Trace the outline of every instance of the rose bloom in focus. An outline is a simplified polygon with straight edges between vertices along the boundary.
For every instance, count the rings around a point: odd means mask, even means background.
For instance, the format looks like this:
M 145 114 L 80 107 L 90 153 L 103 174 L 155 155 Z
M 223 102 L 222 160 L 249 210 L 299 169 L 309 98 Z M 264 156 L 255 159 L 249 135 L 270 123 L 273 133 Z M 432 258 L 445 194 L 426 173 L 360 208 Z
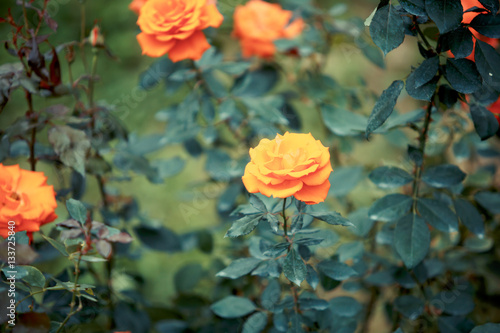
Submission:
M 257 147 L 250 149 L 251 161 L 247 164 L 242 180 L 247 190 L 251 193 L 260 193 L 269 197 L 285 198 L 293 195 L 296 199 L 309 204 L 316 204 L 324 201 L 330 187 L 329 177 L 332 170 L 329 151 L 319 140 L 315 140 L 311 134 L 298 134 L 286 132 L 283 136 L 278 134 L 274 140 L 262 139 Z
M 142 54 L 154 57 L 159 57 L 168 53 L 168 57 L 174 62 L 180 61 L 186 59 L 198 60 L 210 46 L 202 30 L 211 27 L 219 27 L 223 21 L 223 17 L 217 9 L 214 1 L 206 0 L 148 0 L 139 9 L 139 17 L 137 22 L 142 32 L 136 37 L 142 49 Z M 136 4 L 139 7 L 140 1 Z M 136 2 L 134 1 L 130 6 Z
M 35 172 L 22 169 L 18 165 L 6 166 L 0 163 L 0 235 L 4 238 L 8 237 L 9 228 L 8 221 L 15 221 L 15 232 L 26 231 L 31 240 L 32 233 L 39 230 L 41 225 L 54 221 L 57 217 L 54 210 L 57 206 L 53 186 L 46 184 L 47 179 L 42 172 Z
M 481 14 L 476 12 L 470 12 L 464 13 L 469 9 L 475 7 L 482 8 L 486 8 L 477 0 L 461 0 L 464 12 L 463 17 L 462 24 L 469 24 L 476 16 Z M 497 48 L 499 44 L 499 40 L 494 38 L 490 38 L 479 34 L 475 29 L 469 28 L 472 34 L 478 39 L 486 43 L 490 44 L 493 48 Z M 465 58 L 474 61 L 474 54 L 476 41 L 473 37 L 473 49 L 470 55 Z M 452 55 L 451 50 L 450 53 Z
M 258 0 L 253 0 L 242 6 L 237 6 L 234 13 L 234 25 L 233 36 L 239 39 L 244 57 L 249 57 L 253 55 L 265 58 L 273 56 L 276 52 L 276 48 L 273 42 L 279 39 L 291 39 L 297 37 L 302 31 L 304 27 L 304 21 L 300 18 L 296 19 L 291 23 L 292 12 L 287 10 L 283 10 L 279 4 L 273 4 Z

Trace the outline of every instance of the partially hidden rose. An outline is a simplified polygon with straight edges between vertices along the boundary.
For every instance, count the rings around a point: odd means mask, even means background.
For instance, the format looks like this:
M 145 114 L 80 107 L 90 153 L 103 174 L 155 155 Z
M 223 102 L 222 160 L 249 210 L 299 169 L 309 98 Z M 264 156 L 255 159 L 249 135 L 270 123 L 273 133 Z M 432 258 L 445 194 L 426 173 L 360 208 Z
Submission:
M 210 46 L 202 30 L 211 27 L 219 27 L 223 21 L 223 17 L 219 12 L 214 2 L 207 0 L 148 0 L 140 9 L 137 23 L 142 31 L 137 37 L 139 43 L 142 49 L 142 54 L 154 57 L 159 57 L 167 54 L 170 59 L 175 62 L 187 59 L 197 60 L 201 58 L 203 54 Z
M 47 177 L 41 172 L 35 172 L 22 169 L 18 165 L 6 166 L 0 163 L 0 237 L 8 238 L 9 226 L 14 226 L 14 232 L 26 231 L 31 238 L 32 233 L 38 231 L 42 225 L 54 221 L 57 217 L 55 210 L 57 206 L 53 186 L 46 184 Z M 13 221 L 13 224 L 8 222 Z
M 251 160 L 247 165 L 242 180 L 247 190 L 251 193 L 260 193 L 266 196 L 282 198 L 293 196 L 297 199 L 308 204 L 316 204 L 324 201 L 330 188 L 329 175 L 333 171 L 330 160 L 330 154 L 328 148 L 324 146 L 310 134 L 298 134 L 286 132 L 283 136 L 278 134 L 274 140 L 262 139 L 257 147 L 249 149 Z
M 500 125 L 500 98 L 498 98 L 497 101 L 496 101 L 490 105 L 487 109 L 491 112 L 492 112 L 495 117 Z
M 148 0 L 133 0 L 129 5 L 129 9 L 138 15 L 139 15 L 141 9 L 147 1 Z
M 244 57 L 257 56 L 265 58 L 273 56 L 276 51 L 274 41 L 280 39 L 291 39 L 297 37 L 302 31 L 304 27 L 304 21 L 300 18 L 291 21 L 293 14 L 291 11 L 285 10 L 278 4 L 273 4 L 259 0 L 252 0 L 243 6 L 237 6 L 234 13 L 234 23 L 233 36 L 239 39 L 242 51 Z
M 476 16 L 481 13 L 475 12 L 465 12 L 474 7 L 485 9 L 485 7 L 477 0 L 460 0 L 464 11 L 463 16 L 462 23 L 468 25 Z M 500 43 L 499 39 L 491 38 L 484 36 L 480 34 L 475 30 L 469 27 L 470 32 L 474 35 L 473 42 L 473 48 L 471 54 L 465 58 L 473 61 L 475 60 L 474 55 L 476 44 L 476 38 L 484 42 L 490 44 L 494 48 L 498 47 Z M 453 56 L 450 50 L 449 55 Z

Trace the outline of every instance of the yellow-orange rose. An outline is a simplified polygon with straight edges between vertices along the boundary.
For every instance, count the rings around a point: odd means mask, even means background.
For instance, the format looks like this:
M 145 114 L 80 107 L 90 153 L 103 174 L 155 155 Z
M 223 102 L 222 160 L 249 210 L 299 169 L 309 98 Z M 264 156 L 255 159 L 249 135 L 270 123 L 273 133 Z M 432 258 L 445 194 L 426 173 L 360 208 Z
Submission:
M 273 4 L 259 0 L 253 0 L 242 6 L 237 6 L 234 15 L 234 25 L 233 36 L 239 39 L 242 48 L 243 56 L 248 57 L 254 55 L 266 58 L 273 56 L 276 51 L 274 41 L 278 39 L 290 39 L 299 35 L 304 27 L 304 22 L 300 18 L 290 22 L 293 14 L 291 11 L 285 10 L 278 4 Z
M 211 27 L 219 27 L 223 21 L 223 17 L 218 11 L 213 1 L 201 0 L 148 0 L 140 9 L 139 17 L 137 23 L 142 31 L 137 37 L 139 43 L 142 49 L 143 54 L 153 57 L 159 57 L 168 53 L 168 57 L 174 62 L 186 59 L 198 60 L 210 46 L 202 30 Z
M 329 175 L 333 170 L 331 166 L 329 150 L 319 140 L 315 140 L 311 134 L 298 134 L 286 132 L 283 136 L 278 134 L 274 140 L 262 139 L 257 147 L 249 149 L 251 160 L 247 165 L 242 180 L 247 190 L 251 193 L 259 192 L 266 196 L 285 198 L 293 195 L 296 199 L 309 204 L 316 204 L 324 201 L 330 188 Z
M 57 217 L 54 210 L 57 206 L 54 189 L 46 183 L 47 179 L 42 172 L 35 172 L 22 169 L 18 165 L 6 166 L 0 163 L 0 236 L 7 238 L 10 231 L 20 232 L 26 230 L 31 239 L 32 232 L 38 231 L 41 225 L 54 221 Z M 13 226 L 13 230 L 8 227 Z

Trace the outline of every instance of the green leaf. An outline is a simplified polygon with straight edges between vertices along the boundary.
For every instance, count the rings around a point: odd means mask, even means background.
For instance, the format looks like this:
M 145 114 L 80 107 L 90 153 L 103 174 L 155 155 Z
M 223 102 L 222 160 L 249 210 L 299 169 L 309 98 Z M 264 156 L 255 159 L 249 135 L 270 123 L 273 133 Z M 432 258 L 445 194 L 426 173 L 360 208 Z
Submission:
M 270 311 L 273 311 L 276 304 L 278 304 L 281 297 L 281 287 L 279 281 L 276 279 L 271 279 L 261 295 L 260 300 L 261 303 L 264 308 Z
M 333 298 L 329 301 L 331 308 L 335 315 L 345 318 L 351 318 L 355 316 L 361 312 L 362 308 L 361 304 L 355 299 L 351 297 L 347 296 L 341 296 Z
M 61 243 L 49 237 L 42 234 L 40 235 L 47 241 L 64 256 L 69 256 L 69 255 L 64 245 Z
M 443 311 L 448 314 L 455 316 L 459 316 L 466 315 L 473 311 L 474 307 L 475 307 L 474 300 L 471 295 L 470 295 L 463 290 L 454 289 L 452 290 L 443 291 L 434 296 L 430 303 L 431 304 L 438 309 Z
M 387 195 L 376 201 L 372 205 L 369 210 L 368 215 L 372 220 L 376 220 L 384 222 L 388 222 L 400 219 L 402 217 L 408 212 L 411 207 L 413 203 L 413 198 L 409 196 L 401 194 L 395 193 Z
M 42 288 L 45 286 L 46 279 L 42 272 L 35 267 L 31 266 L 20 266 L 27 274 L 21 279 L 29 285 L 33 287 L 37 287 Z
M 353 223 L 353 227 L 348 227 L 349 231 L 356 235 L 360 237 L 366 237 L 374 225 L 374 220 L 369 219 L 368 212 L 369 210 L 366 206 L 350 213 L 347 217 Z
M 356 37 L 355 42 L 358 47 L 366 57 L 368 59 L 374 64 L 379 67 L 383 69 L 385 69 L 386 68 L 383 55 L 378 48 L 365 41 L 365 40 L 361 38 L 357 38 Z M 339 4 L 342 5 L 346 5 L 344 4 Z
M 466 174 L 459 169 L 456 165 L 448 164 L 445 164 L 432 167 L 425 170 L 422 176 L 422 180 L 431 186 L 438 188 L 446 188 L 454 186 L 459 184 L 466 178 Z
M 476 104 L 472 104 L 470 107 L 470 111 L 476 132 L 481 139 L 482 140 L 486 140 L 495 135 L 499 128 L 499 124 L 494 114 L 487 109 L 483 106 Z
M 384 166 L 374 169 L 368 176 L 371 181 L 379 187 L 385 189 L 390 189 L 399 187 L 410 183 L 414 178 L 404 170 L 397 167 L 388 166 Z
M 244 322 L 242 330 L 242 333 L 258 333 L 263 331 L 267 324 L 267 320 L 268 320 L 267 316 L 268 315 L 263 312 L 257 312 L 253 314 Z
M 71 217 L 75 220 L 79 222 L 83 225 L 86 222 L 87 218 L 87 208 L 79 201 L 71 198 L 66 201 L 66 207 Z
M 89 262 L 103 262 L 107 261 L 107 259 L 99 257 L 87 255 L 83 255 L 81 258 L 82 261 Z
M 329 259 L 326 259 L 319 263 L 317 267 L 321 272 L 330 278 L 337 281 L 342 281 L 347 279 L 353 276 L 357 276 L 358 274 L 353 268 L 343 263 Z
M 327 222 L 328 224 L 335 225 L 349 226 L 353 226 L 353 224 L 347 219 L 343 217 L 337 212 L 331 211 L 333 212 L 308 212 L 307 214 L 312 216 L 317 219 Z
M 456 29 L 445 34 L 440 36 L 440 40 L 442 47 L 443 51 L 448 49 L 452 52 L 456 59 L 459 59 L 467 57 L 472 53 L 474 47 L 473 36 L 469 29 L 461 26 Z
M 400 15 L 396 10 L 395 7 L 390 4 L 386 4 L 385 6 L 378 8 L 373 17 L 369 28 L 371 36 L 374 42 L 383 52 L 385 56 L 392 50 L 398 47 L 403 42 L 405 37 L 403 20 Z
M 496 192 L 494 192 L 482 191 L 482 192 L 475 193 L 474 198 L 478 203 L 492 214 L 500 214 L 500 204 L 499 206 L 500 198 L 500 193 Z
M 306 279 L 307 271 L 306 266 L 303 261 L 299 254 L 292 248 L 290 252 L 287 255 L 283 263 L 283 271 L 286 277 L 292 282 L 298 286 L 300 286 L 301 282 Z
M 163 227 L 154 227 L 144 225 L 134 228 L 134 230 L 145 247 L 147 247 L 154 250 L 168 252 L 176 252 L 181 250 L 181 242 L 178 235 L 171 230 L 167 228 Z
M 500 38 L 500 16 L 496 15 L 496 12 L 492 14 L 480 14 L 474 17 L 474 19 L 470 22 L 470 26 L 480 34 L 487 37 L 492 38 Z
M 446 72 L 445 76 L 448 81 L 455 90 L 461 93 L 468 94 L 474 93 L 479 90 L 482 86 L 482 81 L 481 76 L 477 70 L 474 62 L 468 59 L 452 59 L 447 59 Z
M 256 310 L 255 304 L 247 298 L 234 296 L 228 296 L 223 299 L 211 305 L 211 309 L 214 313 L 220 317 L 228 319 L 229 318 L 238 318 L 246 315 Z
M 405 317 L 411 320 L 415 320 L 423 313 L 424 307 L 424 301 L 414 296 L 410 295 L 403 295 L 395 298 L 394 305 L 395 309 L 399 312 Z
M 480 3 L 487 9 L 494 14 L 495 14 L 499 11 L 500 5 L 499 1 L 495 0 L 479 0 Z
M 341 197 L 345 196 L 351 192 L 357 185 L 363 177 L 363 166 L 349 166 L 347 167 L 336 167 L 334 172 L 331 173 L 329 179 L 331 186 L 328 193 L 329 196 L 337 197 Z
M 223 277 L 233 279 L 235 279 L 247 274 L 254 270 L 259 264 L 261 261 L 260 259 L 252 258 L 241 258 L 235 260 L 227 267 L 216 274 L 217 277 Z
M 250 203 L 254 208 L 263 213 L 267 213 L 268 212 L 266 207 L 263 201 L 255 195 L 251 194 L 249 200 Z
M 484 223 L 483 218 L 474 205 L 472 205 L 469 201 L 462 199 L 455 199 L 454 204 L 455 210 L 460 220 L 467 228 L 469 230 L 480 238 L 484 237 Z
M 500 66 L 497 65 L 500 63 L 500 54 L 490 45 L 476 38 L 475 44 L 475 48 L 474 57 L 477 68 L 483 79 L 486 83 L 496 91 L 500 93 Z
M 175 289 L 180 293 L 185 292 L 190 292 L 198 283 L 202 277 L 204 272 L 202 266 L 198 263 L 194 263 L 192 264 L 188 264 L 184 266 L 175 273 L 174 280 Z
M 315 291 L 319 283 L 319 277 L 317 273 L 312 266 L 308 264 L 309 265 L 306 265 L 307 268 L 307 272 L 306 279 L 307 282 Z
M 438 77 L 434 77 L 433 79 L 426 83 L 418 87 L 417 81 L 418 77 L 415 70 L 408 77 L 406 81 L 406 85 L 405 85 L 407 93 L 412 97 L 418 100 L 430 101 L 432 96 L 433 96 L 437 86 Z
M 142 89 L 147 90 L 152 88 L 156 86 L 160 82 L 164 79 L 168 77 L 178 66 L 171 61 L 167 57 L 163 57 L 157 61 L 152 64 L 144 73 L 142 73 L 139 79 L 139 85 Z
M 415 79 L 415 88 L 419 88 L 426 84 L 434 78 L 439 68 L 439 56 L 435 56 L 427 59 L 426 58 L 418 68 L 416 68 L 412 74 Z
M 321 105 L 321 111 L 324 122 L 327 128 L 333 133 L 340 136 L 350 136 L 359 135 L 364 132 L 367 126 L 367 118 L 359 114 L 353 113 L 341 108 L 328 105 Z
M 271 90 L 275 86 L 278 81 L 279 77 L 278 72 L 274 68 L 270 67 L 266 67 L 258 70 L 245 72 L 245 74 L 237 78 L 232 89 L 232 95 L 240 97 L 257 97 L 262 96 Z
M 425 0 L 425 8 L 428 15 L 436 24 L 441 34 L 443 34 L 452 30 L 453 30 L 461 24 L 463 15 L 463 8 L 460 1 L 456 0 L 451 1 L 435 0 Z
M 368 119 L 368 122 L 365 133 L 365 137 L 368 138 L 370 134 L 382 125 L 388 118 L 392 113 L 396 104 L 398 98 L 404 86 L 404 81 L 398 80 L 392 83 L 387 89 L 383 91 L 380 97 L 377 101 Z
M 427 14 L 425 10 L 424 0 L 399 0 L 400 5 L 409 13 L 418 16 L 426 16 Z
M 161 179 L 174 176 L 182 171 L 186 163 L 186 161 L 179 157 L 174 157 L 167 160 L 155 160 L 150 164 L 157 170 L 159 178 Z
M 453 232 L 458 230 L 458 223 L 456 215 L 453 212 L 446 204 L 440 201 L 433 199 L 423 198 L 419 198 L 417 202 L 417 207 L 418 211 L 422 217 L 426 222 L 430 224 L 437 229 L 446 232 Z
M 85 163 L 87 151 L 90 147 L 90 142 L 86 135 L 83 131 L 72 128 L 68 126 L 55 126 L 48 130 L 48 139 L 62 163 L 63 163 L 67 166 L 72 168 L 81 174 L 85 176 Z
M 240 75 L 250 68 L 251 64 L 252 63 L 246 62 L 222 62 L 212 68 L 220 70 L 227 74 L 232 75 Z
M 477 326 L 469 333 L 496 333 L 500 331 L 500 324 L 494 323 L 488 323 L 486 324 L 478 326 Z
M 316 310 L 320 311 L 325 310 L 329 307 L 329 303 L 326 301 L 322 299 L 306 297 L 300 297 L 299 300 L 299 306 L 301 310 Z
M 394 233 L 394 247 L 406 266 L 411 269 L 421 262 L 428 253 L 430 244 L 430 232 L 428 227 L 422 218 L 414 214 L 409 214 L 398 221 Z
M 227 232 L 224 237 L 237 237 L 249 234 L 251 232 L 255 229 L 263 217 L 263 214 L 255 214 L 253 215 L 248 215 L 241 218 L 234 222 L 230 228 Z

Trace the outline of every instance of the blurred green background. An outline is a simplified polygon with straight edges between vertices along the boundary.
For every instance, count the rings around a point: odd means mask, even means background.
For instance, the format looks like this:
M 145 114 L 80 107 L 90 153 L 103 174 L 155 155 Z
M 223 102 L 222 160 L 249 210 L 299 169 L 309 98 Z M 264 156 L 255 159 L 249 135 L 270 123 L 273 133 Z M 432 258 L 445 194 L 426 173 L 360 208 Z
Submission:
M 143 133 L 163 133 L 165 124 L 155 120 L 155 113 L 179 98 L 179 94 L 172 96 L 167 95 L 163 85 L 139 94 L 137 88 L 139 75 L 155 60 L 143 56 L 135 38 L 138 31 L 135 14 L 128 9 L 129 0 L 117 0 L 109 1 L 87 0 L 85 4 L 86 11 L 85 34 L 87 36 L 95 21 L 99 24 L 108 46 L 120 60 L 116 61 L 100 55 L 97 72 L 100 78 L 95 90 L 96 100 L 100 103 L 117 105 L 120 117 L 130 132 Z M 223 235 L 227 226 L 220 225 L 215 206 L 216 198 L 204 184 L 208 177 L 204 172 L 204 157 L 196 158 L 190 157 L 181 146 L 167 146 L 151 157 L 164 157 L 180 156 L 188 160 L 185 169 L 177 176 L 167 179 L 164 184 L 156 185 L 150 183 L 142 176 L 135 176 L 131 181 L 116 185 L 124 195 L 132 195 L 139 199 L 141 211 L 159 222 L 178 232 L 185 232 L 220 226 L 215 238 L 214 256 L 225 260 Z M 325 72 L 342 85 L 349 86 L 359 86 L 359 79 L 366 79 L 368 91 L 378 94 L 394 80 L 403 78 L 409 71 L 408 64 L 413 58 L 415 65 L 419 60 L 415 44 L 410 42 L 390 53 L 386 58 L 387 71 L 380 69 L 367 60 L 351 42 L 334 39 Z M 209 257 L 196 249 L 187 252 L 168 254 L 150 251 L 137 262 L 124 261 L 118 264 L 115 279 L 115 287 L 125 286 L 131 281 L 123 280 L 119 270 L 138 270 L 145 276 L 147 289 L 143 291 L 152 302 L 167 303 L 173 292 L 173 275 L 182 266 L 189 262 L 198 261 L 208 265 Z M 388 144 L 387 139 L 375 136 L 369 144 L 357 144 L 350 154 L 339 154 L 344 165 L 360 164 L 365 165 L 365 172 L 374 166 L 399 163 L 396 157 L 403 148 Z M 59 24 L 59 30 L 48 39 L 53 45 L 79 39 L 81 6 L 78 0 L 50 0 L 49 12 Z M 298 101 L 295 105 L 301 117 L 304 132 L 312 132 L 315 137 L 326 139 L 321 121 L 314 107 L 306 102 Z M 363 179 L 349 196 L 355 207 L 366 206 L 383 193 L 372 184 Z M 1 128 L 5 128 L 26 111 L 26 104 L 21 92 L 16 92 L 0 117 Z M 378 4 L 377 0 L 347 1 L 348 10 L 341 18 L 357 16 L 365 20 Z M 232 11 L 241 0 L 231 1 L 218 1 L 218 7 L 226 19 L 218 34 L 229 36 L 232 25 Z M 0 5 L 0 16 L 5 18 L 8 8 L 14 8 L 12 12 L 16 20 L 21 20 L 21 12 L 14 0 L 1 0 Z M 37 111 L 55 103 L 72 104 L 71 99 L 50 99 L 36 98 L 34 104 Z M 226 58 L 237 58 L 237 43 L 229 39 L 221 48 Z M 403 93 L 398 104 L 399 110 L 403 112 L 415 109 L 418 105 Z M 97 188 L 93 177 L 88 177 L 89 187 L 83 201 L 96 202 Z M 40 163 L 37 168 L 48 173 L 49 181 L 57 188 L 58 184 L 50 167 Z M 17 59 L 2 51 L 0 64 L 15 62 Z M 5 23 L 0 25 L 0 33 L 5 40 L 11 28 Z M 340 2 L 323 0 L 319 3 L 325 10 Z M 345 212 L 342 202 L 330 200 L 336 210 Z M 196 212 L 187 220 L 182 210 L 186 207 Z M 59 222 L 66 218 L 65 209 L 58 208 Z M 67 77 L 67 63 L 62 59 L 63 76 Z M 364 105 L 363 110 L 368 115 L 373 105 Z M 18 162 L 28 169 L 27 160 L 21 158 Z M 58 266 L 52 263 L 45 268 L 53 270 Z M 54 224 L 43 227 L 47 234 Z M 82 66 L 78 59 L 73 67 Z M 294 66 L 293 61 L 287 61 L 287 65 Z M 42 132 L 40 140 L 46 140 Z M 45 34 L 52 32 L 46 28 Z

